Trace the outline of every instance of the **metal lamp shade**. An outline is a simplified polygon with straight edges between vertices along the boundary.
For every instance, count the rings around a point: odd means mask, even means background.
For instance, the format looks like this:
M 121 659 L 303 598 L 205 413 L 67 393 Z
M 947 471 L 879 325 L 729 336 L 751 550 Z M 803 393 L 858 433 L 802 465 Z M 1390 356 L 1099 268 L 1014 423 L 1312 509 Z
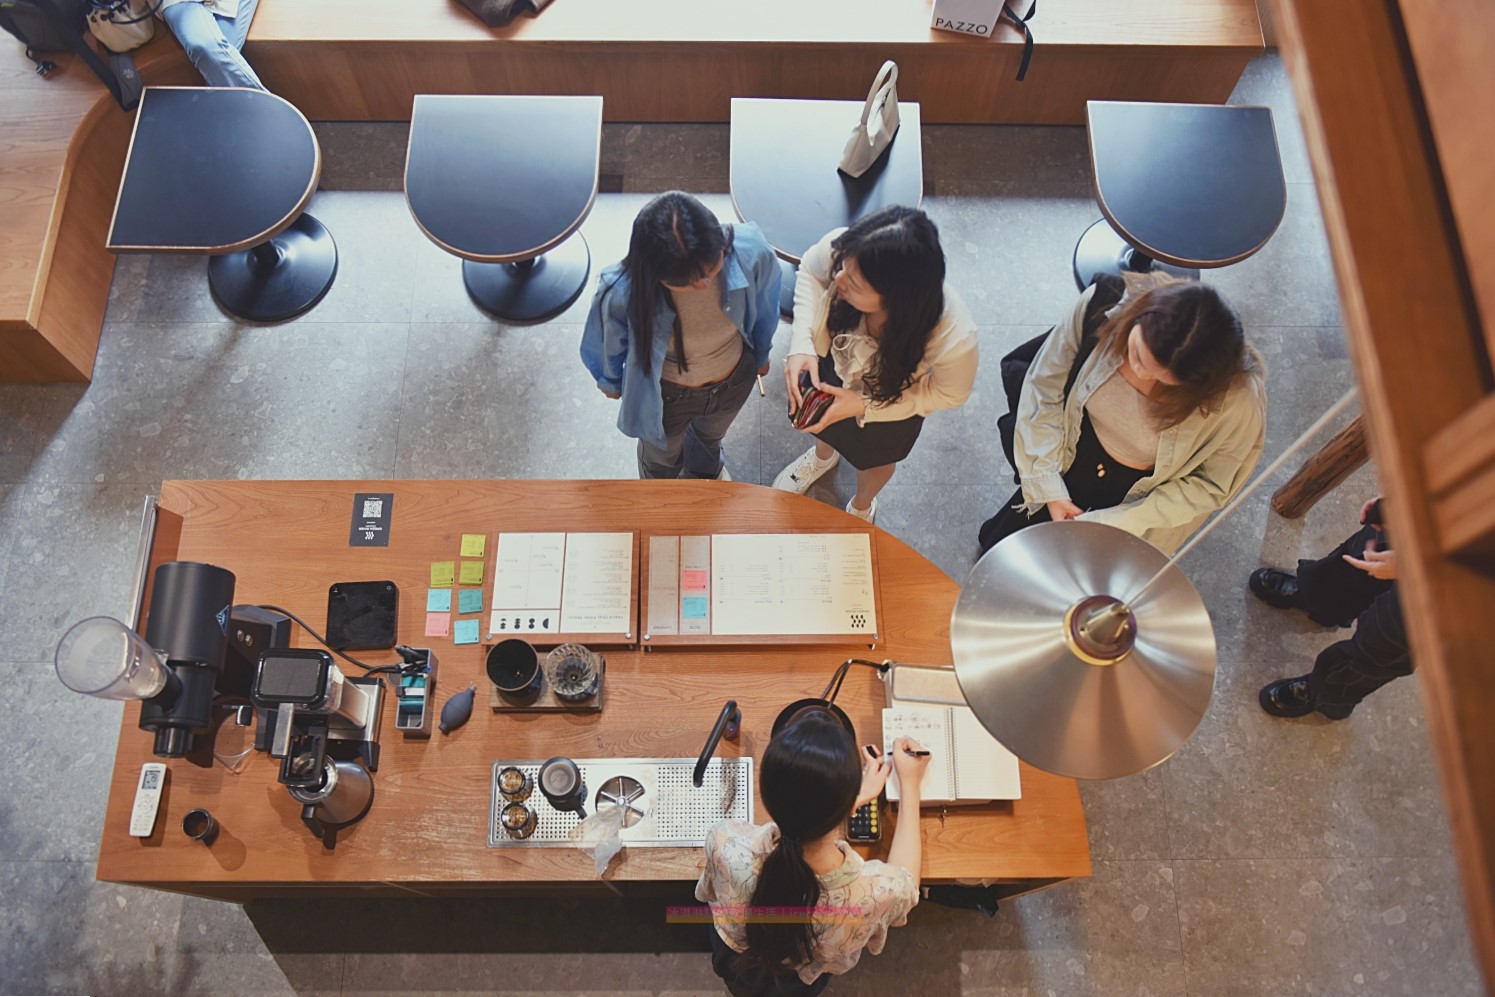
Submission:
M 1075 607 L 1088 597 L 1107 596 L 1123 601 L 1141 589 L 1167 562 L 1167 557 L 1146 541 L 1118 529 L 1092 522 L 1034 524 L 1002 541 L 975 564 L 952 614 L 951 639 L 956 675 L 965 699 L 990 733 L 1017 756 L 1037 768 L 1073 778 L 1108 779 L 1141 772 L 1167 759 L 1187 741 L 1202 718 L 1213 690 L 1217 654 L 1213 631 L 1201 598 L 1184 574 L 1173 566 L 1131 607 L 1132 626 L 1121 655 L 1108 663 L 1085 652 L 1094 648 L 1074 638 Z

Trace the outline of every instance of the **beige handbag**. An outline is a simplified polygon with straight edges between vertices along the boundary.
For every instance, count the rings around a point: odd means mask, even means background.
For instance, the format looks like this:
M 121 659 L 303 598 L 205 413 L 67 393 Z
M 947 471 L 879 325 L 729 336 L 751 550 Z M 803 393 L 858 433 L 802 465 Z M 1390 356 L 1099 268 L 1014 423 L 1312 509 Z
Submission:
M 160 5 L 159 0 L 154 3 L 150 0 L 94 0 L 90 4 L 87 16 L 89 30 L 100 43 L 111 52 L 126 53 L 147 44 L 154 36 L 153 17 Z
M 890 60 L 884 63 L 874 80 L 863 108 L 860 121 L 853 129 L 844 150 L 839 169 L 851 177 L 858 177 L 865 173 L 890 144 L 899 126 L 899 117 L 896 84 L 898 73 L 896 63 Z

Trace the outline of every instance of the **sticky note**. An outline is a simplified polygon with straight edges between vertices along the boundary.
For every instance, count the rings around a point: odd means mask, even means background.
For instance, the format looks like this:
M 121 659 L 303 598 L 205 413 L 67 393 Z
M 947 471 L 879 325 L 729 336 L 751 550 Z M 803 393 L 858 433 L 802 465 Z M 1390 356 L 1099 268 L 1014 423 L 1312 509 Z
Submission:
M 485 535 L 463 534 L 461 539 L 460 556 L 465 557 L 482 558 L 485 553 Z
M 426 615 L 425 636 L 443 637 L 448 635 L 450 628 L 450 614 L 446 612 L 428 612 Z
M 708 572 L 704 569 L 687 569 L 682 572 L 682 585 L 685 590 L 705 591 L 708 587 Z
M 459 613 L 466 614 L 480 612 L 482 608 L 482 592 L 478 589 L 467 589 L 459 591 Z
M 454 643 L 459 644 L 476 644 L 479 639 L 479 622 L 474 619 L 456 621 L 454 628 Z
M 430 584 L 432 588 L 449 587 L 454 584 L 455 563 L 451 561 L 432 562 L 430 572 Z
M 688 619 L 705 619 L 707 615 L 708 599 L 704 596 L 687 596 L 682 599 L 682 617 Z
M 462 561 L 460 567 L 460 585 L 481 585 L 483 581 L 484 567 L 484 561 Z
M 443 589 L 433 588 L 428 590 L 428 595 L 426 609 L 428 613 L 449 612 L 451 608 L 451 589 Z

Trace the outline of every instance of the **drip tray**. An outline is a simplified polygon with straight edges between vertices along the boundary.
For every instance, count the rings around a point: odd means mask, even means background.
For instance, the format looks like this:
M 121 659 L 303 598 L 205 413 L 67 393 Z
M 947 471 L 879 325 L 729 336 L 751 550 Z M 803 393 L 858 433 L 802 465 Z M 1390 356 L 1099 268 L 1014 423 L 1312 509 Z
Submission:
M 714 758 L 709 761 L 700 788 L 693 785 L 694 758 L 663 758 L 575 759 L 585 782 L 587 815 L 615 806 L 627 807 L 620 837 L 630 847 L 703 847 L 708 830 L 726 818 L 753 822 L 753 758 Z M 488 847 L 574 847 L 568 835 L 582 820 L 576 813 L 555 810 L 538 787 L 538 774 L 544 760 L 502 760 L 493 762 L 490 780 L 491 794 Z M 535 828 L 528 838 L 514 839 L 500 824 L 500 810 L 509 803 L 498 790 L 498 772 L 512 765 L 526 774 L 535 788 L 523 802 L 536 814 Z

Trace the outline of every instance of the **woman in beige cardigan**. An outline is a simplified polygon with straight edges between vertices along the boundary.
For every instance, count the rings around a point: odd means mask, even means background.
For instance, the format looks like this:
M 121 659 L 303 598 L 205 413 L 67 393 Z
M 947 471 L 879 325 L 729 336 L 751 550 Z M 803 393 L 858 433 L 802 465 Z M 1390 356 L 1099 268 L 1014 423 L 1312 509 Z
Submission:
M 846 229 L 831 232 L 803 255 L 795 292 L 795 318 L 785 372 L 791 419 L 812 387 L 832 397 L 828 409 L 803 431 L 815 437 L 815 444 L 777 475 L 773 487 L 801 494 L 843 458 L 856 468 L 856 490 L 846 510 L 870 523 L 876 518 L 876 497 L 914 445 L 927 414 L 963 404 L 971 393 L 978 361 L 977 328 L 957 294 L 944 282 L 945 262 L 936 227 L 921 210 L 892 205 L 864 217 Z
M 1265 393 L 1259 356 L 1245 341 L 1240 320 L 1228 303 L 1208 284 L 1143 279 L 1130 281 L 1126 297 L 1105 316 L 1093 351 L 1080 368 L 1067 397 L 1064 388 L 1081 346 L 1086 308 L 1096 288 L 1086 290 L 1067 319 L 1050 334 L 1029 369 L 1018 403 L 1013 449 L 1021 487 L 1003 509 L 983 526 L 979 538 L 983 551 L 1030 522 L 1071 520 L 1106 523 L 1141 537 L 1171 553 L 1209 516 L 1244 486 L 1262 453 L 1265 430 Z

